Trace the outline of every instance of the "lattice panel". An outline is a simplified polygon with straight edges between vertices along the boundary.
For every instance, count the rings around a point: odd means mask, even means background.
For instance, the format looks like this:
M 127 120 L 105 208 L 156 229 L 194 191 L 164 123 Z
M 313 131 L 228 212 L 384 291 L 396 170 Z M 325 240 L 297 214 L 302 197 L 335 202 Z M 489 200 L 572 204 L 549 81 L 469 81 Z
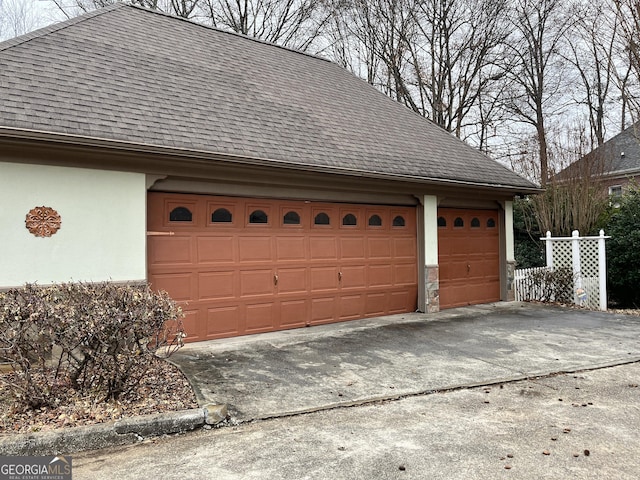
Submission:
M 599 273 L 598 250 L 598 240 L 582 239 L 580 242 L 580 250 L 581 280 L 582 288 L 587 296 L 585 300 L 581 301 L 578 298 L 578 303 L 594 309 L 599 308 L 599 283 L 598 279 Z
M 572 268 L 572 252 L 571 241 L 552 241 L 553 255 L 553 262 L 554 268 Z
M 583 276 L 588 277 L 598 276 L 599 267 L 598 260 L 598 244 L 597 240 L 584 239 L 580 241 L 580 258 L 581 272 Z
M 587 307 L 591 309 L 598 309 L 600 305 L 599 298 L 599 281 L 598 276 L 593 276 L 591 277 L 582 277 L 582 288 L 586 294 L 586 299 L 582 301 L 576 297 L 576 303 Z

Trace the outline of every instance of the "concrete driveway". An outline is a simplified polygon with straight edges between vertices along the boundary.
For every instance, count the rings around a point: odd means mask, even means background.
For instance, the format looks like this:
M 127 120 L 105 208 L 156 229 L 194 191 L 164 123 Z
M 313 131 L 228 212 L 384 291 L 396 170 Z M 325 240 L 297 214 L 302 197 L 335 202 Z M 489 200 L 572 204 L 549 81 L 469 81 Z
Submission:
M 277 418 L 218 429 L 201 430 L 184 435 L 155 438 L 135 445 L 73 455 L 73 476 L 74 480 L 131 480 L 155 478 L 166 480 L 204 479 L 227 480 L 267 479 L 272 480 L 453 480 L 519 479 L 636 480 L 640 472 L 640 406 L 640 363 L 484 387 L 479 387 L 286 417 Z
M 241 422 L 303 413 L 452 389 L 513 381 L 560 372 L 569 372 L 640 361 L 640 318 L 541 305 L 514 303 L 500 303 L 450 310 L 436 314 L 406 314 L 239 338 L 189 344 L 170 358 L 187 376 L 195 387 L 200 405 L 215 403 L 228 405 L 232 421 Z

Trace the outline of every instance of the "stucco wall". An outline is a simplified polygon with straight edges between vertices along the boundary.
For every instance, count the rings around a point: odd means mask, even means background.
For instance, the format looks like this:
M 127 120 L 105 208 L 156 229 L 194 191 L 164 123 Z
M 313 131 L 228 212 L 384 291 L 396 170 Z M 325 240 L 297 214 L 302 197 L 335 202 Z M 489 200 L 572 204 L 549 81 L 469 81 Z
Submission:
M 0 162 L 0 287 L 18 286 L 28 282 L 43 284 L 66 281 L 141 280 L 146 278 L 146 199 L 145 176 L 141 174 Z M 62 221 L 61 229 L 52 236 L 43 238 L 32 235 L 25 226 L 25 215 L 36 206 L 49 206 L 60 214 Z

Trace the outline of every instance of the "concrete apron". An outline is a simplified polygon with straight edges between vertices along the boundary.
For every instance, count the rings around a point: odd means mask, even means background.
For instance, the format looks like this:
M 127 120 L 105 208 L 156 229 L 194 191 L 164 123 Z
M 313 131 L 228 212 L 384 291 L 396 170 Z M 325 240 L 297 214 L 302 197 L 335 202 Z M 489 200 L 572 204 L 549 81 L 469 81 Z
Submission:
M 616 365 L 640 360 L 640 318 L 533 304 L 498 303 L 489 305 L 459 308 L 434 314 L 404 314 L 294 330 L 189 344 L 171 357 L 192 383 L 201 406 L 208 404 L 227 404 L 232 421 L 241 422 L 315 411 L 452 389 L 520 380 L 525 378 Z

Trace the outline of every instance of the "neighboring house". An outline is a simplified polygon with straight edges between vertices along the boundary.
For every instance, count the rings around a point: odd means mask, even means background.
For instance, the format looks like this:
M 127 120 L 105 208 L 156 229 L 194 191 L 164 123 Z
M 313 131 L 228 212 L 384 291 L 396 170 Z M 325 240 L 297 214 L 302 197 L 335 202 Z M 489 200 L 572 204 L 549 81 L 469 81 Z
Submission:
M 606 188 L 609 195 L 618 196 L 622 194 L 624 190 L 631 181 L 637 180 L 636 177 L 640 177 L 640 121 L 626 129 L 574 163 L 559 173 L 556 177 L 561 179 L 589 176 L 602 179 L 604 188 Z
M 636 177 L 640 177 L 640 121 L 629 127 L 594 151 L 595 155 L 602 151 L 602 155 L 609 160 L 605 163 L 606 169 L 603 176 L 609 195 L 620 196 L 631 180 L 634 181 Z
M 327 60 L 135 7 L 117 4 L 0 44 L 0 284 L 3 289 L 28 282 L 95 281 L 148 281 L 185 304 L 185 325 L 191 340 L 202 340 L 418 310 L 432 312 L 442 308 L 510 299 L 513 264 L 512 202 L 514 195 L 535 192 L 538 188 Z

